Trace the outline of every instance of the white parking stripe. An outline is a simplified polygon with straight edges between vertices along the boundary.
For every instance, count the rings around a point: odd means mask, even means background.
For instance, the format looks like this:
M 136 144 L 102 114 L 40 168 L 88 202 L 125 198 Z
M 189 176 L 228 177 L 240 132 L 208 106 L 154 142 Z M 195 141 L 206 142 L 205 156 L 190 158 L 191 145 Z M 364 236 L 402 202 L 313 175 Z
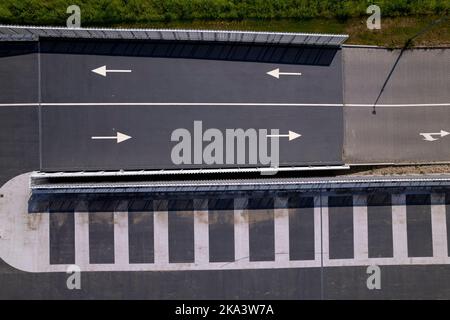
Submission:
M 314 199 L 314 240 L 315 260 L 316 262 L 320 262 L 322 257 L 322 227 L 321 206 L 321 197 L 319 196 L 315 196 Z
M 169 262 L 169 254 L 168 231 L 168 211 L 155 211 L 154 214 L 154 264 L 166 266 Z
M 222 102 L 166 102 L 161 103 L 155 102 L 99 102 L 88 102 L 78 103 L 74 102 L 60 103 L 44 103 L 1 103 L 0 107 L 27 106 L 289 106 L 297 106 L 301 107 L 305 106 L 332 107 L 373 107 L 375 104 L 368 104 L 348 103 L 344 104 L 340 103 L 275 103 L 277 102 L 260 103 L 256 102 L 252 103 L 233 103 Z M 416 107 L 449 107 L 450 103 L 412 103 L 408 104 L 376 104 L 376 108 Z
M 207 265 L 209 262 L 209 232 L 208 211 L 204 210 L 194 210 L 194 231 L 195 265 Z
M 432 229 L 433 251 L 433 257 L 447 257 L 448 255 L 447 241 L 446 214 L 445 198 L 445 194 L 431 194 L 431 217 Z
M 114 212 L 114 250 L 115 264 L 124 268 L 129 264 L 129 250 L 128 227 L 128 212 Z
M 324 195 L 323 195 L 318 198 L 320 198 L 320 202 L 322 206 L 322 207 L 318 209 L 321 210 L 320 215 L 321 226 L 322 244 L 322 249 L 321 247 L 323 265 L 326 266 L 330 263 L 329 254 L 329 224 L 328 213 L 329 213 L 328 206 L 328 197 Z
M 239 208 L 243 206 L 241 205 L 247 200 L 243 198 L 235 198 L 234 201 L 234 225 L 235 247 L 235 259 L 236 263 L 240 264 L 244 264 L 249 262 L 249 216 L 248 210 Z
M 51 213 L 45 212 L 47 213 L 39 213 L 35 220 L 37 233 L 36 236 L 37 237 L 35 241 L 39 241 L 39 250 L 36 251 L 34 256 L 32 260 L 34 264 L 35 263 L 40 264 L 44 261 L 46 265 L 50 263 L 50 219 L 49 215 L 58 213 Z M 20 255 L 22 254 L 19 250 L 16 254 Z
M 354 259 L 357 260 L 368 259 L 368 228 L 367 205 L 367 195 L 354 195 L 353 198 L 353 211 L 354 245 Z
M 75 239 L 75 264 L 79 266 L 82 271 L 87 269 L 89 265 L 89 212 L 75 212 L 74 215 Z
M 405 194 L 392 194 L 392 220 L 393 242 L 393 255 L 394 259 L 400 262 L 408 258 L 407 228 L 406 205 L 406 198 Z
M 287 207 L 287 198 L 275 198 L 274 221 L 274 228 L 275 250 L 275 261 L 289 261 L 289 211 Z
M 314 223 L 316 260 L 305 260 L 249 261 L 249 230 L 247 210 L 235 210 L 235 252 L 238 262 L 219 262 L 202 264 L 190 263 L 168 263 L 168 212 L 154 212 L 155 256 L 155 263 L 145 263 L 127 264 L 117 263 L 120 258 L 113 264 L 89 264 L 89 214 L 85 212 L 74 212 L 75 240 L 75 263 L 84 271 L 166 271 L 264 269 L 295 268 L 312 268 L 321 266 L 321 236 L 323 240 L 323 267 L 365 266 L 373 264 L 382 265 L 439 265 L 450 264 L 450 259 L 446 252 L 446 211 L 443 194 L 432 194 L 431 199 L 431 208 L 433 244 L 433 257 L 407 257 L 408 252 L 405 195 L 396 195 L 392 196 L 393 216 L 394 258 L 336 259 L 330 260 L 328 254 L 329 241 L 328 236 L 328 196 L 315 195 Z M 0 258 L 12 267 L 29 272 L 66 272 L 68 265 L 60 264 L 51 265 L 49 259 L 49 219 L 48 213 L 29 214 L 27 204 L 30 195 L 28 185 L 29 174 L 24 174 L 2 186 L 0 190 L 4 197 L 0 199 L 1 212 L 0 217 Z M 125 246 L 119 238 L 124 239 L 128 233 L 123 227 L 116 235 L 117 226 L 115 226 L 115 246 Z M 125 217 L 126 213 L 120 213 L 121 217 L 115 217 L 115 221 L 126 221 Z M 126 249 L 122 250 L 114 249 L 118 258 Z M 245 199 L 235 199 L 240 208 Z M 277 230 L 283 229 L 279 223 L 282 219 L 276 222 Z M 355 243 L 355 253 L 357 250 L 359 239 Z M 281 246 L 280 241 L 276 246 L 278 250 Z M 14 194 L 14 201 L 10 201 Z M 361 232 L 355 227 L 356 232 Z

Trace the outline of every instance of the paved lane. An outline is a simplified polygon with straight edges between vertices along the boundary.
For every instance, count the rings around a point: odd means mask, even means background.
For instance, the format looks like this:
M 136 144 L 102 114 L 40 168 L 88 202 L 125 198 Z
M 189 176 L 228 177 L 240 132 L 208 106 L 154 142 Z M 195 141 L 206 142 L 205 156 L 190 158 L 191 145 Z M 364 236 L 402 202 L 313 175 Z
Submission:
M 390 78 L 378 102 L 380 104 L 419 104 L 450 103 L 450 49 L 417 49 L 405 51 L 394 68 L 393 68 L 401 50 L 388 50 L 381 48 L 351 48 L 347 47 L 343 49 L 344 73 L 344 102 L 350 104 L 374 104 L 389 73 L 393 70 Z
M 364 107 L 345 107 L 345 145 L 344 158 L 346 163 L 405 163 L 450 161 L 450 135 L 435 141 L 426 141 L 419 133 L 438 132 L 445 130 L 450 131 L 450 107 L 413 107 L 386 108 L 378 108 L 375 116 L 370 108 Z
M 20 42 L 16 43 L 0 44 L 0 103 L 34 103 L 38 102 L 39 96 L 39 85 L 38 56 L 37 52 L 38 48 L 37 43 Z
M 394 68 L 395 63 L 400 53 L 399 50 L 390 51 L 382 49 L 364 48 L 344 48 L 344 101 L 348 105 L 344 107 L 345 138 L 344 147 L 344 162 L 349 163 L 422 163 L 450 161 L 450 135 L 435 141 L 425 141 L 419 133 L 433 133 L 441 130 L 450 131 L 450 50 L 444 49 L 405 51 Z M 376 114 L 372 114 L 372 105 L 376 100 L 391 70 L 392 74 L 381 95 L 376 108 Z M 386 104 L 413 104 L 408 106 L 386 106 Z M 369 104 L 366 106 L 351 106 L 351 104 Z M 447 104 L 446 106 L 435 106 L 426 104 Z M 425 104 L 421 106 L 414 106 L 414 104 Z
M 43 102 L 57 103 L 86 102 L 231 102 L 237 103 L 254 102 L 279 103 L 342 103 L 342 80 L 341 51 L 336 49 L 262 46 L 211 44 L 194 44 L 134 43 L 125 45 L 119 42 L 98 42 L 94 47 L 92 43 L 78 42 L 67 44 L 63 40 L 61 43 L 45 42 L 41 43 L 42 89 Z M 107 73 L 106 77 L 93 73 L 92 70 L 106 65 L 107 69 L 133 71 L 129 73 Z M 282 72 L 301 72 L 301 76 L 280 75 L 279 80 L 266 73 L 277 68 Z
M 286 138 L 279 138 L 279 157 L 280 165 L 331 164 L 341 164 L 342 144 L 342 107 L 242 106 L 57 106 L 44 106 L 42 112 L 42 170 L 56 171 L 61 170 L 92 170 L 151 169 L 205 167 L 205 165 L 175 165 L 171 159 L 172 148 L 178 143 L 171 141 L 171 134 L 175 129 L 186 128 L 194 138 L 194 121 L 201 120 L 203 125 L 203 132 L 210 128 L 216 128 L 222 131 L 225 141 L 225 130 L 239 128 L 246 129 L 279 129 L 280 134 L 287 134 L 290 129 L 303 135 L 299 138 L 290 141 Z M 133 137 L 119 144 L 112 140 L 92 140 L 91 136 L 115 136 L 117 131 Z M 236 164 L 227 165 L 214 164 L 207 167 L 236 167 Z M 246 164 L 238 166 L 253 166 L 247 158 Z M 210 143 L 204 142 L 203 147 Z

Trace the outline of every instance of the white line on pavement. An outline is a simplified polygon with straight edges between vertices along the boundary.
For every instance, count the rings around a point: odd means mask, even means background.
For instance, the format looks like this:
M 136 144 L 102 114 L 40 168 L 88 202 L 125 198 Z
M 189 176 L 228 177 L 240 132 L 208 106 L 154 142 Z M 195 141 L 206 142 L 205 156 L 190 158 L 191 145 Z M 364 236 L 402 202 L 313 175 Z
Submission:
M 306 107 L 310 106 L 327 107 L 373 107 L 374 104 L 357 104 L 349 103 L 343 104 L 339 103 L 335 104 L 325 103 L 234 103 L 230 103 L 222 102 L 224 103 L 212 102 L 188 102 L 184 103 L 176 102 L 163 102 L 165 103 L 151 102 L 106 102 L 97 103 L 91 102 L 84 103 L 10 103 L 4 103 L 0 104 L 0 107 L 31 106 L 284 106 L 288 107 L 291 106 Z M 423 104 L 414 103 L 412 104 L 379 104 L 375 105 L 378 108 L 416 107 L 450 107 L 450 103 L 428 103 L 430 104 L 422 103 Z

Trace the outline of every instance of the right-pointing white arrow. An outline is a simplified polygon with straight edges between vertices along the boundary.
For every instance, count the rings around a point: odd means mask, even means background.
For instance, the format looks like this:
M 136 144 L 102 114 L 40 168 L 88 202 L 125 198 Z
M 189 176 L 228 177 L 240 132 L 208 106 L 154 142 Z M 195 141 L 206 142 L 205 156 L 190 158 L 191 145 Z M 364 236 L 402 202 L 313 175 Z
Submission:
M 449 132 L 442 130 L 440 132 L 434 133 L 420 133 L 424 138 L 425 141 L 434 141 L 439 140 L 439 138 L 435 138 L 432 136 L 439 136 L 441 138 L 450 134 L 450 132 Z
M 279 68 L 275 68 L 277 69 L 272 70 L 266 73 L 269 75 L 278 79 L 279 79 L 280 75 L 290 75 L 299 76 L 303 75 L 301 73 L 289 72 L 280 72 Z
M 292 140 L 293 140 L 301 136 L 302 135 L 292 131 L 288 131 L 288 134 L 268 134 L 267 137 L 288 137 L 290 142 Z
M 116 136 L 92 136 L 91 139 L 94 140 L 114 140 L 114 139 L 118 142 L 116 143 L 120 143 L 129 139 L 133 137 L 127 135 L 120 132 L 117 132 Z
M 133 71 L 131 70 L 108 70 L 106 66 L 106 65 L 92 70 L 91 71 L 104 77 L 106 77 L 107 73 L 112 73 L 110 72 L 119 73 L 129 73 Z

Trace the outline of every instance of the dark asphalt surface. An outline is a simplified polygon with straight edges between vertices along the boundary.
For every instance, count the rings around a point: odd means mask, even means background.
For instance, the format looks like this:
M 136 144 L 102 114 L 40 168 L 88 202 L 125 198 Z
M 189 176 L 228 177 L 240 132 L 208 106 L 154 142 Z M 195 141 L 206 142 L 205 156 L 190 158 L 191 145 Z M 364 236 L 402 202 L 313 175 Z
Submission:
M 338 107 L 282 107 L 276 106 L 254 107 L 206 106 L 184 107 L 52 106 L 42 107 L 42 140 L 40 141 L 38 107 L 0 107 L 0 172 L 1 184 L 19 173 L 39 169 L 39 144 L 42 143 L 42 168 L 52 170 L 143 168 L 159 168 L 166 165 L 171 147 L 168 138 L 176 123 L 177 127 L 192 128 L 192 122 L 201 115 L 205 127 L 279 128 L 282 134 L 291 129 L 304 136 L 291 142 L 281 140 L 280 145 L 280 160 L 286 164 L 318 163 L 324 159 L 324 164 L 341 162 L 342 149 L 342 110 Z M 85 55 L 81 56 L 49 52 L 49 48 L 41 56 L 43 82 L 42 99 L 48 102 L 129 102 L 132 96 L 134 102 L 151 100 L 201 102 L 216 96 L 216 101 L 236 102 L 257 102 L 342 103 L 340 52 L 336 53 L 330 65 L 308 62 L 303 65 L 291 62 L 300 60 L 258 59 L 245 63 L 236 58 L 218 62 L 213 59 L 205 61 L 188 58 L 155 56 L 151 58 L 137 57 L 127 52 L 126 57 Z M 108 298 L 197 299 L 273 299 L 277 298 L 298 299 L 317 299 L 354 298 L 363 299 L 416 298 L 441 299 L 450 297 L 449 266 L 382 266 L 382 290 L 368 290 L 366 286 L 366 267 L 350 267 L 297 269 L 169 272 L 95 272 L 83 274 L 82 291 L 69 291 L 66 287 L 67 274 L 61 273 L 32 274 L 18 271 L 0 262 L 0 299 Z M 0 70 L 0 77 L 0 103 L 36 103 L 39 99 L 38 70 L 37 55 L 33 53 L 34 48 L 15 48 L 14 54 L 2 51 Z M 133 64 L 135 78 L 130 79 L 127 74 L 114 74 L 104 79 L 88 70 L 110 63 L 113 69 L 127 68 Z M 118 144 L 113 141 L 90 141 L 92 135 L 113 135 L 115 130 L 134 136 L 131 140 Z M 298 71 L 304 73 L 306 77 L 274 79 L 264 73 L 278 66 L 283 71 Z M 209 66 L 192 78 L 192 73 L 198 70 L 200 64 Z M 370 150 L 371 154 L 385 154 L 385 149 Z M 172 87 L 167 85 L 169 77 L 174 74 L 178 75 L 169 79 L 178 85 Z M 372 139 L 362 142 L 369 146 Z M 259 108 L 256 114 L 251 108 Z
M 194 120 L 202 120 L 205 128 L 230 129 L 279 129 L 282 135 L 291 130 L 303 135 L 290 143 L 286 138 L 280 139 L 280 166 L 329 165 L 342 163 L 343 124 L 342 107 L 319 107 L 307 106 L 289 107 L 275 105 L 282 103 L 313 104 L 343 104 L 341 51 L 329 48 L 253 46 L 235 44 L 231 46 L 220 44 L 197 45 L 156 43 L 147 44 L 138 42 L 125 45 L 120 42 L 69 42 L 42 41 L 39 47 L 29 44 L 11 48 L 10 53 L 4 45 L 4 62 L 0 70 L 7 76 L 0 77 L 0 84 L 6 88 L 0 102 L 7 103 L 131 103 L 257 103 L 270 104 L 263 106 L 107 106 L 42 106 L 38 122 L 40 126 L 40 169 L 50 171 L 142 169 L 174 169 L 204 167 L 204 165 L 174 165 L 170 158 L 171 150 L 175 143 L 170 143 L 170 134 L 177 128 L 192 129 Z M 134 137 L 119 145 L 110 140 L 90 140 L 91 136 L 114 136 L 116 130 Z M 105 78 L 90 71 L 105 64 L 108 69 L 131 69 L 132 73 L 108 73 Z M 302 72 L 301 76 L 280 75 L 279 80 L 266 73 L 278 67 L 281 72 Z M 248 162 L 244 164 L 218 164 L 210 167 L 254 167 L 263 165 Z M 39 49 L 40 54 L 32 53 Z
M 41 56 L 42 92 L 42 101 L 51 103 L 90 102 L 127 102 L 222 102 L 243 103 L 247 102 L 280 103 L 342 103 L 342 78 L 341 51 L 333 49 L 291 48 L 275 54 L 272 47 L 256 47 L 256 52 L 252 55 L 251 47 L 234 46 L 230 49 L 221 45 L 210 45 L 204 49 L 202 45 L 192 46 L 187 51 L 185 47 L 167 48 L 160 44 L 155 44 L 153 50 L 144 51 L 146 45 L 138 45 L 133 51 L 129 52 L 118 44 L 111 48 L 117 55 L 108 55 L 98 48 L 80 50 L 87 45 L 81 42 L 68 53 L 47 43 L 43 43 Z M 132 70 L 132 73 L 108 73 L 105 78 L 90 71 L 105 65 L 109 69 Z M 265 73 L 279 67 L 281 72 L 300 72 L 303 76 L 282 76 L 277 79 Z M 203 49 L 205 53 L 199 56 L 194 53 Z M 292 56 L 286 63 L 281 57 Z M 187 54 L 175 54 L 177 49 Z
M 42 111 L 42 169 L 48 171 L 69 170 L 136 169 L 171 169 L 195 167 L 206 167 L 202 165 L 174 165 L 171 159 L 172 148 L 178 143 L 171 141 L 171 133 L 178 128 L 185 128 L 189 130 L 193 139 L 194 121 L 201 120 L 203 124 L 203 132 L 209 128 L 218 128 L 224 133 L 226 128 L 259 129 L 279 129 L 281 134 L 287 134 L 289 130 L 302 134 L 300 138 L 290 141 L 286 138 L 279 138 L 280 165 L 329 164 L 341 164 L 342 144 L 342 107 L 234 106 L 69 106 L 65 107 L 45 106 Z M 91 140 L 91 136 L 115 136 L 117 131 L 132 136 L 132 139 L 117 144 L 115 140 Z M 236 165 L 223 165 L 217 164 L 210 167 L 236 167 Z
M 366 267 L 343 267 L 258 270 L 195 271 L 145 272 L 88 272 L 82 274 L 81 290 L 68 290 L 66 286 L 67 273 L 27 273 L 15 271 L 0 261 L 0 277 L 3 288 L 0 292 L 0 299 L 186 299 L 190 300 L 203 299 L 346 299 L 448 299 L 450 292 L 448 277 L 450 266 L 446 265 L 418 266 L 381 266 L 382 286 L 380 290 L 368 290 L 366 284 L 367 278 Z

